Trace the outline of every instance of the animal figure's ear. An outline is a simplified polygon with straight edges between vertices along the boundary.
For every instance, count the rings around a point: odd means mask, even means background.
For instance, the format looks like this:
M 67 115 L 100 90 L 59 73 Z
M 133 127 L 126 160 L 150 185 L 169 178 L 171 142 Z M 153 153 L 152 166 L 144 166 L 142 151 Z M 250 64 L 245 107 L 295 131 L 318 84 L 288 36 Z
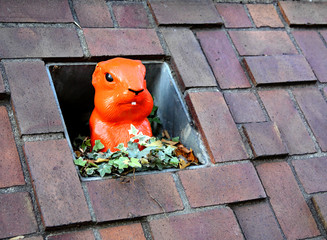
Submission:
M 146 75 L 146 68 L 145 67 L 140 60 L 137 60 L 141 63 L 140 64 L 138 67 L 144 76 Z
M 92 85 L 95 86 L 100 82 L 101 78 L 101 66 L 98 64 L 97 63 L 94 73 L 93 71 L 92 80 Z

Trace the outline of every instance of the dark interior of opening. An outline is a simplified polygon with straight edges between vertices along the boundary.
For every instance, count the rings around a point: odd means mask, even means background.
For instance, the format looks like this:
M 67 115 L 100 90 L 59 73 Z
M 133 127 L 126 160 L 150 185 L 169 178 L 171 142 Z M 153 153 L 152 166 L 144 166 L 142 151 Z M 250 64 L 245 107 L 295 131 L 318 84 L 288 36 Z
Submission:
M 89 136 L 89 126 L 88 122 L 94 106 L 94 89 L 91 82 L 92 76 L 95 66 L 96 65 L 80 65 L 58 66 L 50 66 L 50 72 L 52 76 L 58 99 L 67 130 L 71 140 L 74 140 L 78 135 Z

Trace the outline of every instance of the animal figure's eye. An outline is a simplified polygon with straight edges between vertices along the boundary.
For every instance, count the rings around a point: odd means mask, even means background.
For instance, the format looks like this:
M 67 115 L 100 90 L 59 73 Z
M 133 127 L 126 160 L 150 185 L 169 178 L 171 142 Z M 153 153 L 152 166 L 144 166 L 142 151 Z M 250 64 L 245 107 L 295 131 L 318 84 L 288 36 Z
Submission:
M 108 73 L 106 73 L 105 77 L 108 82 L 112 82 L 113 81 L 113 77 Z

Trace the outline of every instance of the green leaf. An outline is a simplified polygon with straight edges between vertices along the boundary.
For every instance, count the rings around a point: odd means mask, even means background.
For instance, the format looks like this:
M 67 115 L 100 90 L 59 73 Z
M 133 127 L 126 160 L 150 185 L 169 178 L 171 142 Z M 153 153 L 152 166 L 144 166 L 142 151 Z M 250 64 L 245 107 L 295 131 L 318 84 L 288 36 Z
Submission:
M 104 178 L 105 174 L 110 174 L 112 170 L 112 165 L 107 163 L 102 164 L 100 165 L 98 170 L 97 170 L 102 178 L 103 176 Z
M 141 168 L 142 166 L 140 162 L 139 163 L 139 159 L 135 158 L 131 158 L 129 163 L 128 164 L 130 167 L 135 168 Z
M 140 152 L 138 147 L 138 143 L 132 142 L 128 142 L 128 149 L 127 147 L 128 156 L 131 158 L 135 158 L 137 157 L 139 152 Z
M 86 170 L 86 174 L 89 175 L 93 175 L 95 171 L 97 168 L 93 167 L 94 168 L 87 168 Z
M 159 117 L 155 117 L 153 118 L 149 118 L 149 122 L 151 123 L 155 122 L 161 124 L 161 121 Z
M 126 151 L 126 148 L 123 143 L 120 143 L 116 148 L 121 151 L 124 152 Z
M 158 109 L 158 106 L 154 105 L 153 104 L 152 112 L 151 110 L 150 116 L 155 115 Z
M 95 167 L 95 168 L 99 168 L 98 165 L 92 162 L 89 162 L 89 165 Z
M 147 142 L 151 137 L 147 136 L 148 135 L 144 135 L 141 133 L 131 138 L 131 141 L 134 142 L 134 140 L 139 140 L 138 143 L 138 144 L 143 145 L 145 145 Z
M 110 158 L 112 156 L 113 152 L 109 151 L 111 150 L 109 149 L 104 153 L 102 154 L 104 154 L 103 158 Z
M 156 151 L 154 150 L 158 147 L 154 146 L 149 146 L 151 147 L 147 147 L 141 151 L 139 153 L 137 157 L 137 158 L 141 159 L 142 158 L 146 158 L 150 155 L 153 154 L 151 153 Z
M 117 151 L 113 153 L 112 152 L 111 159 L 117 159 L 121 157 L 122 155 L 123 157 L 123 152 L 121 151 Z
M 86 165 L 87 161 L 85 159 L 84 161 L 82 157 L 78 157 L 80 158 L 74 160 L 75 165 L 77 165 L 83 167 Z
M 173 137 L 172 140 L 174 142 L 179 142 L 180 140 L 180 138 L 178 137 Z
M 132 135 L 136 136 L 138 134 L 139 130 L 135 128 L 135 127 L 132 123 L 131 125 L 131 129 L 129 130 L 128 131 L 130 135 Z
M 174 166 L 175 167 L 177 167 L 179 163 L 179 159 L 176 157 L 172 157 L 170 161 L 170 164 Z
M 160 171 L 163 170 L 164 166 L 164 165 L 160 163 L 156 163 L 155 165 Z
M 169 163 L 171 159 L 171 156 L 167 155 L 165 155 L 164 163 L 166 164 L 170 164 Z
M 149 163 L 149 161 L 147 159 L 143 158 L 141 158 L 141 164 L 144 165 L 148 165 Z
M 113 160 L 113 165 L 119 169 L 120 170 L 127 168 L 128 168 L 129 158 L 127 157 L 121 157 L 117 160 Z
M 100 140 L 95 140 L 95 142 L 92 152 L 97 152 L 105 147 L 101 142 Z
M 91 147 L 91 141 L 92 140 L 88 139 L 85 138 L 82 143 L 81 147 L 84 152 L 88 147 Z
M 176 148 L 170 145 L 169 145 L 165 148 L 164 153 L 167 155 L 172 156 L 173 154 L 173 152 Z
M 164 160 L 166 155 L 165 154 L 164 152 L 160 151 L 158 151 L 158 155 L 157 153 L 159 159 L 162 161 Z

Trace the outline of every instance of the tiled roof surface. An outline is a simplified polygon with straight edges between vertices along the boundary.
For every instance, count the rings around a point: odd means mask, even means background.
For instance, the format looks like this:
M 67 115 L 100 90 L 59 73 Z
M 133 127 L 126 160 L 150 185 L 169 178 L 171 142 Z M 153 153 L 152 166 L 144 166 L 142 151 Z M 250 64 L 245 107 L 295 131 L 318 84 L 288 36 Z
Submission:
M 52 239 L 155 239 L 195 239 L 327 239 L 327 2 L 310 2 L 284 1 L 264 4 L 220 3 L 209 0 L 158 0 L 136 1 L 74 0 L 0 0 L 0 195 L 0 239 L 22 236 L 29 240 Z M 210 161 L 204 168 L 178 171 L 149 173 L 135 176 L 131 181 L 110 179 L 87 182 L 81 181 L 76 170 L 45 65 L 52 62 L 93 62 L 111 58 L 117 56 L 164 61 L 170 66 L 195 124 L 204 142 Z

